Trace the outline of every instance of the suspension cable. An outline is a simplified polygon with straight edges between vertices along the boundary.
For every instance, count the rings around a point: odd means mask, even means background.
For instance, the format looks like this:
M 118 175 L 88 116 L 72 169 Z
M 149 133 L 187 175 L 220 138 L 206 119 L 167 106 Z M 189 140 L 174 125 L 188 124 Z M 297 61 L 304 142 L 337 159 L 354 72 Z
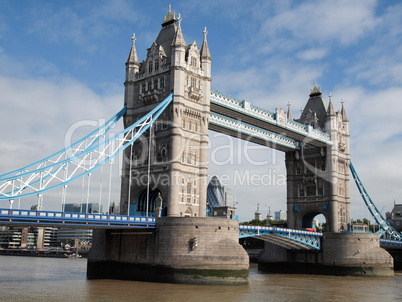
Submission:
M 147 196 L 146 213 L 146 217 L 148 217 L 149 205 L 150 186 L 150 171 L 151 157 L 151 153 L 152 135 L 152 124 L 149 129 L 149 137 L 148 156 L 148 160 L 147 183 Z
M 112 176 L 113 160 L 113 159 L 109 161 L 109 183 L 108 200 L 108 206 L 107 213 L 111 214 L 110 211 L 111 194 L 111 190 Z
M 112 126 L 108 124 L 102 128 L 99 128 L 86 137 L 56 153 L 40 161 L 6 174 L 0 175 L 0 200 L 13 200 L 18 196 L 18 198 L 42 194 L 47 191 L 61 187 L 80 178 L 83 178 L 83 188 L 85 183 L 84 177 L 102 165 L 106 163 L 123 151 L 142 135 L 168 106 L 173 99 L 173 92 L 166 99 L 159 104 L 147 114 L 134 123 L 106 141 L 102 141 L 100 137 L 110 130 Z M 67 180 L 62 178 L 63 168 L 69 165 L 73 167 L 69 168 Z M 114 123 L 125 114 L 125 107 L 112 122 Z M 88 159 L 92 154 L 96 157 L 89 167 L 87 163 Z M 19 180 L 19 184 L 15 183 L 14 191 L 11 188 L 13 180 Z M 112 150 L 113 140 L 118 144 Z M 43 194 L 39 203 L 43 204 Z M 68 159 L 63 158 L 68 152 Z M 82 189 L 82 199 L 84 194 Z

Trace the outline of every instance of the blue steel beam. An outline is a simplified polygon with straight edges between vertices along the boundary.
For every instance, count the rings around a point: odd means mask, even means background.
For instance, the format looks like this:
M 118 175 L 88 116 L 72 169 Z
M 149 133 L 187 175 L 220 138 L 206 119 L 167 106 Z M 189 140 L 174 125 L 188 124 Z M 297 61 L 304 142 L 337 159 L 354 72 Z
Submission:
M 380 237 L 380 245 L 382 248 L 391 249 L 402 249 L 402 241 L 398 240 L 386 239 L 381 239 Z
M 240 232 L 239 234 L 239 238 L 254 237 L 258 239 L 264 240 L 283 247 L 287 249 L 308 250 L 320 250 L 321 244 L 322 233 L 305 231 L 281 228 L 273 227 L 249 226 L 241 225 L 239 227 Z
M 53 189 L 67 185 L 77 179 L 89 174 L 96 169 L 108 162 L 112 160 L 141 136 L 155 121 L 171 102 L 173 98 L 173 92 L 167 98 L 147 114 L 132 125 L 109 139 L 101 139 L 105 134 L 104 130 L 96 130 L 95 136 L 91 136 L 91 140 L 86 146 L 82 146 L 84 139 L 80 140 L 80 147 L 70 154 L 71 146 L 48 157 L 43 160 L 28 166 L 0 176 L 0 200 L 12 200 L 23 197 L 34 195 L 38 195 Z M 117 120 L 113 119 L 111 124 L 102 127 L 109 130 Z M 119 119 L 123 114 L 122 110 L 118 115 Z M 32 170 L 27 169 L 34 167 Z
M 381 235 L 384 233 L 394 239 L 402 240 L 402 234 L 396 231 L 383 216 L 374 203 L 367 192 L 356 171 L 351 161 L 350 163 L 350 170 L 354 179 L 358 189 L 369 211 L 375 220 L 382 230 Z
M 15 225 L 40 226 L 67 227 L 92 228 L 147 228 L 151 229 L 155 228 L 156 222 L 154 217 L 142 217 L 119 215 L 112 215 L 97 213 L 73 213 L 67 212 L 45 211 L 24 210 L 0 209 L 0 225 L 6 225 L 10 226 Z

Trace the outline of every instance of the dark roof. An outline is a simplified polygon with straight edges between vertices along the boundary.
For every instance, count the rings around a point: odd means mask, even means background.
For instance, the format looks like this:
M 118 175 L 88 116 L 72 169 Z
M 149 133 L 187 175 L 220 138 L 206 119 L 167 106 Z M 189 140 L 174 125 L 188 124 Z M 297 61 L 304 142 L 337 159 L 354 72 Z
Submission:
M 169 24 L 163 24 L 160 32 L 156 40 L 155 39 L 156 44 L 162 46 L 166 54 L 168 63 L 170 62 L 171 56 L 171 46 L 176 34 L 178 27 L 175 21 L 171 23 L 169 21 Z
M 321 93 L 317 93 L 313 94 L 310 94 L 310 97 L 306 105 L 300 118 L 300 122 L 302 122 L 306 119 L 309 112 L 316 113 L 316 115 L 318 119 L 320 128 L 324 129 L 325 128 L 325 124 L 327 112 L 327 106 L 323 98 Z

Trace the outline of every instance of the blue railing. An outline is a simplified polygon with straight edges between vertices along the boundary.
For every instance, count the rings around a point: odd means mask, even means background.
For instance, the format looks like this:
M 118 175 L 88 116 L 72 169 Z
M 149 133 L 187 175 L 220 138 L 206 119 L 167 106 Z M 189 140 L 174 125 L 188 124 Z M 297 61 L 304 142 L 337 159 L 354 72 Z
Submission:
M 240 225 L 239 228 L 240 231 L 239 238 L 253 237 L 273 243 L 287 248 L 304 249 L 309 250 L 313 249 L 316 250 L 320 250 L 321 244 L 322 233 L 282 228 L 274 227 L 252 226 Z
M 32 225 L 59 226 L 67 227 L 72 226 L 86 228 L 154 228 L 156 224 L 154 217 L 142 217 L 119 215 L 113 215 L 98 213 L 82 213 L 66 212 L 46 211 L 24 210 L 4 209 L 0 209 L 0 224 L 5 225 Z

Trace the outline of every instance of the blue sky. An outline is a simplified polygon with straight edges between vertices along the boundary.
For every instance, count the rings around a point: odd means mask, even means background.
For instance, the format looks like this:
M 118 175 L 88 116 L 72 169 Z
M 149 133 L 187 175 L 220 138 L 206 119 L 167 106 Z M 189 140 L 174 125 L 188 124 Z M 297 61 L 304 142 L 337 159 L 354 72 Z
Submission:
M 212 87 L 218 90 L 271 111 L 290 102 L 293 115 L 298 118 L 315 80 L 326 98 L 332 92 L 335 109 L 340 110 L 342 98 L 350 121 L 351 158 L 367 190 L 383 213 L 392 209 L 394 200 L 402 204 L 402 161 L 400 157 L 402 145 L 402 3 L 398 1 L 236 1 L 171 1 L 173 11 L 181 14 L 183 34 L 188 45 L 194 40 L 201 46 L 204 27 L 208 30 L 208 41 L 212 57 Z M 125 63 L 130 49 L 132 33 L 137 35 L 136 45 L 140 61 L 145 58 L 146 50 L 156 38 L 168 9 L 169 1 L 46 1 L 0 0 L 0 121 L 0 174 L 44 157 L 64 147 L 64 140 L 67 129 L 79 121 L 109 118 L 123 106 Z M 278 181 L 285 172 L 283 154 L 272 150 L 257 148 L 251 153 L 254 158 L 266 158 L 269 165 L 255 165 L 239 154 L 245 143 L 234 141 L 233 152 L 236 160 L 226 163 L 210 164 L 210 174 L 218 173 L 226 175 L 237 201 L 241 220 L 251 220 L 258 202 L 265 216 L 268 205 L 274 211 L 286 208 L 286 187 Z M 273 183 L 267 186 L 233 183 L 248 173 L 271 179 Z M 367 216 L 361 209 L 361 202 L 355 189 L 351 189 L 352 217 Z M 211 132 L 211 151 L 225 139 Z M 118 179 L 115 188 L 114 200 L 119 200 Z M 222 152 L 215 151 L 214 155 L 225 157 Z M 45 208 L 53 209 L 53 205 L 45 203 Z

